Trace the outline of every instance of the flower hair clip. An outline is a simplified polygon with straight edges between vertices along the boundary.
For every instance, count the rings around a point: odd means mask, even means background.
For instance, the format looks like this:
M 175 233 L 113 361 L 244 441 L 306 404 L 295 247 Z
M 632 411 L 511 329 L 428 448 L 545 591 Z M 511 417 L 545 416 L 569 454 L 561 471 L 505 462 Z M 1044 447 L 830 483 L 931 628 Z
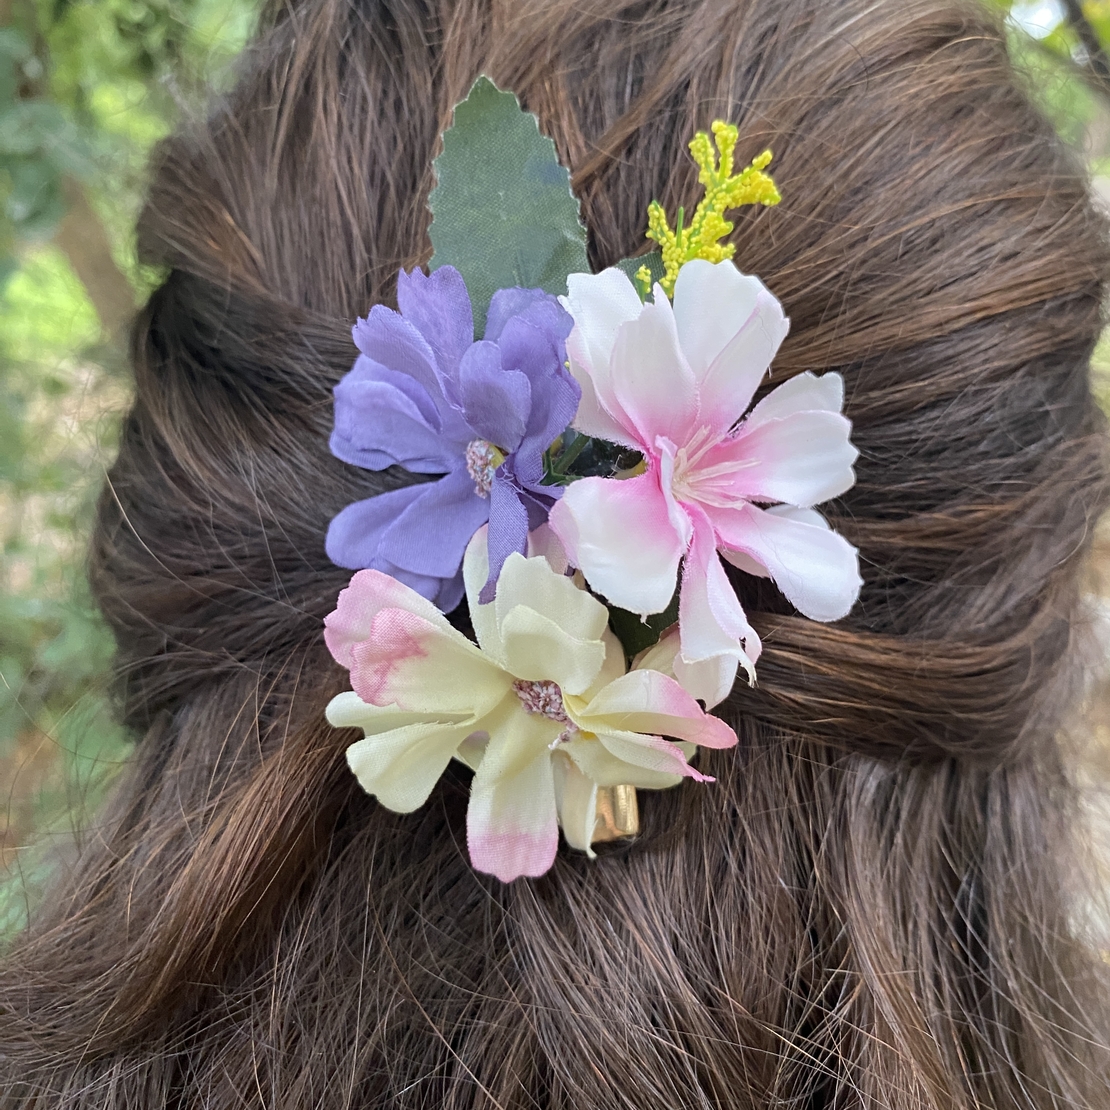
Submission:
M 474 770 L 466 831 L 472 864 L 504 881 L 546 873 L 555 859 L 560 828 L 568 845 L 593 856 L 593 843 L 638 832 L 636 792 L 711 780 L 691 764 L 698 748 L 736 745 L 734 729 L 707 711 L 727 699 L 740 671 L 752 685 L 761 648 L 723 564 L 771 580 L 801 615 L 823 622 L 847 616 L 861 589 L 857 552 L 814 508 L 851 488 L 855 458 L 839 375 L 801 373 L 752 402 L 790 325 L 779 303 L 759 279 L 735 268 L 727 212 L 743 204 L 777 204 L 768 151 L 735 174 L 736 127 L 719 121 L 689 144 L 705 194 L 688 223 L 680 208 L 673 229 L 657 201 L 649 207 L 647 236 L 661 249 L 590 274 L 578 206 L 552 144 L 512 96 L 481 77 L 457 110 L 436 163 L 430 269 L 398 274 L 397 311 L 376 305 L 352 332 L 360 355 L 335 390 L 334 455 L 371 471 L 397 466 L 428 479 L 349 505 L 331 522 L 326 542 L 332 561 L 357 571 L 326 622 L 325 639 L 334 658 L 350 672 L 352 690 L 331 701 L 328 720 L 364 732 L 346 756 L 361 785 L 389 809 L 408 813 L 422 806 L 452 759 Z M 474 640 L 445 617 L 465 600 Z

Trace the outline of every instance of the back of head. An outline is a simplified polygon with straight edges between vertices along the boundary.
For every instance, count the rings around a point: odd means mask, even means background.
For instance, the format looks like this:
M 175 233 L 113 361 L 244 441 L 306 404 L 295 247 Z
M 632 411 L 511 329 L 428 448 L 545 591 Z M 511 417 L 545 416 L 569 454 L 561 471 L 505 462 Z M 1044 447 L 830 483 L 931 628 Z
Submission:
M 1056 735 L 1074 685 L 1070 651 L 1079 557 L 1105 497 L 1105 444 L 1087 380 L 1109 258 L 1080 173 L 1016 86 L 996 22 L 963 0 L 308 0 L 273 4 L 234 93 L 161 149 L 139 235 L 146 260 L 167 270 L 135 328 L 136 397 L 103 498 L 93 544 L 92 583 L 120 642 L 122 712 L 142 738 L 104 833 L 8 961 L 0 991 L 5 1104 L 45 1106 L 492 1107 L 1096 1107 L 1110 1084 L 1108 1000 L 1097 962 L 1074 936 L 1073 802 Z M 357 788 L 322 710 L 345 681 L 325 650 L 320 624 L 349 576 L 324 555 L 327 522 L 347 503 L 410 479 L 345 467 L 328 453 L 332 387 L 352 363 L 351 321 L 394 294 L 397 271 L 425 263 L 432 160 L 452 107 L 481 71 L 518 94 L 573 171 L 595 271 L 641 249 L 647 202 L 687 203 L 696 179 L 683 144 L 715 117 L 738 123 L 744 159 L 771 145 L 784 203 L 738 220 L 736 261 L 780 297 L 793 323 L 770 384 L 805 370 L 841 372 L 860 456 L 856 487 L 829 508 L 836 528 L 860 548 L 865 587 L 853 614 L 833 626 L 805 621 L 759 579 L 735 583 L 765 647 L 756 688 L 738 688 L 717 712 L 737 729 L 740 746 L 702 759 L 717 784 L 650 795 L 641 838 L 587 859 L 562 852 L 546 877 L 503 885 L 471 870 L 462 844 L 469 771 L 454 767 L 417 814 L 391 814 Z

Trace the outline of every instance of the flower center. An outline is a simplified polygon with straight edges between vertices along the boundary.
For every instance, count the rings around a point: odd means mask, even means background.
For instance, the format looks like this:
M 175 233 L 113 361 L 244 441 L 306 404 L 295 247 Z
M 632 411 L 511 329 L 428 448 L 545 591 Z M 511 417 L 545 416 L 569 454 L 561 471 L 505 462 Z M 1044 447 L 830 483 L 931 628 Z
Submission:
M 527 680 L 515 680 L 513 684 L 513 688 L 526 712 L 536 715 L 541 715 L 558 722 L 568 724 L 570 720 L 565 711 L 561 689 L 555 682 L 548 680 L 531 681 Z
M 479 496 L 488 497 L 493 482 L 495 470 L 505 461 L 505 454 L 492 443 L 482 439 L 475 439 L 468 444 L 465 451 L 465 461 L 468 474 L 474 483 L 475 489 Z
M 714 437 L 707 428 L 701 428 L 690 443 L 674 451 L 671 489 L 676 499 L 732 508 L 745 499 L 736 489 L 736 481 L 740 472 L 758 464 L 759 459 L 727 457 L 718 462 L 707 465 L 707 458 L 712 450 L 728 444 L 729 437 Z
M 549 747 L 553 748 L 568 740 L 579 731 L 566 713 L 561 689 L 555 682 L 548 680 L 533 681 L 516 679 L 513 683 L 513 688 L 526 712 L 544 717 L 566 726 L 556 739 Z

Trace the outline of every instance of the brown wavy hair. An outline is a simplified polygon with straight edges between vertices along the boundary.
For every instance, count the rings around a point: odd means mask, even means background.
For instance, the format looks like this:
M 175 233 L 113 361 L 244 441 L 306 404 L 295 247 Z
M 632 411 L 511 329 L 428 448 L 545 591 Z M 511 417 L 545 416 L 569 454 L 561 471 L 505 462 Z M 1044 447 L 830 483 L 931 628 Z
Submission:
M 310 0 L 271 4 L 233 92 L 160 149 L 139 231 L 142 257 L 165 273 L 134 329 L 135 400 L 98 510 L 91 581 L 119 642 L 121 713 L 139 737 L 136 759 L 97 838 L 5 962 L 0 983 L 0 1101 L 11 1107 L 540 1108 L 547 1110 L 1096 1108 L 1110 1101 L 1107 970 L 1083 942 L 1074 792 L 1058 731 L 1079 679 L 1073 656 L 1081 556 L 1107 495 L 1106 440 L 1088 383 L 1110 253 L 1081 172 L 1019 88 L 995 17 L 959 0 Z M 342 760 L 351 735 L 327 727 L 322 710 L 346 679 L 324 649 L 320 625 L 348 576 L 323 554 L 328 520 L 349 502 L 410 478 L 347 468 L 328 455 L 332 387 L 352 363 L 351 321 L 394 294 L 396 271 L 428 261 L 426 202 L 440 130 L 479 71 L 518 93 L 573 171 L 596 270 L 642 248 L 648 201 L 675 207 L 698 195 L 686 140 L 716 117 L 739 124 L 742 157 L 772 146 L 783 204 L 739 218 L 736 259 L 780 297 L 794 323 L 769 384 L 806 370 L 841 372 L 860 456 L 857 485 L 829 509 L 835 527 L 860 547 L 865 586 L 851 617 L 827 627 L 799 618 L 769 584 L 738 576 L 739 593 L 766 645 L 757 689 L 738 688 L 721 711 L 740 734 L 739 749 L 702 756 L 717 782 L 644 796 L 644 833 L 591 861 L 565 850 L 545 878 L 503 885 L 470 869 L 463 841 L 469 772 L 456 765 L 418 814 L 395 816 L 361 793 Z

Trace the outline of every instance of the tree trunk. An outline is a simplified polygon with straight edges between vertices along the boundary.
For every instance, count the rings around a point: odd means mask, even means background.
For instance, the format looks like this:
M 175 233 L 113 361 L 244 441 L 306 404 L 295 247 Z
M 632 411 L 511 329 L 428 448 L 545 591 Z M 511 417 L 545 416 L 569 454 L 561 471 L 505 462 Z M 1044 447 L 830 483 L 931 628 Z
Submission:
M 122 339 L 135 311 L 135 299 L 131 285 L 114 260 L 109 239 L 101 220 L 91 206 L 81 185 L 70 179 L 66 184 L 66 195 L 70 208 L 55 232 L 54 241 L 63 252 L 86 291 L 107 336 L 113 340 Z

